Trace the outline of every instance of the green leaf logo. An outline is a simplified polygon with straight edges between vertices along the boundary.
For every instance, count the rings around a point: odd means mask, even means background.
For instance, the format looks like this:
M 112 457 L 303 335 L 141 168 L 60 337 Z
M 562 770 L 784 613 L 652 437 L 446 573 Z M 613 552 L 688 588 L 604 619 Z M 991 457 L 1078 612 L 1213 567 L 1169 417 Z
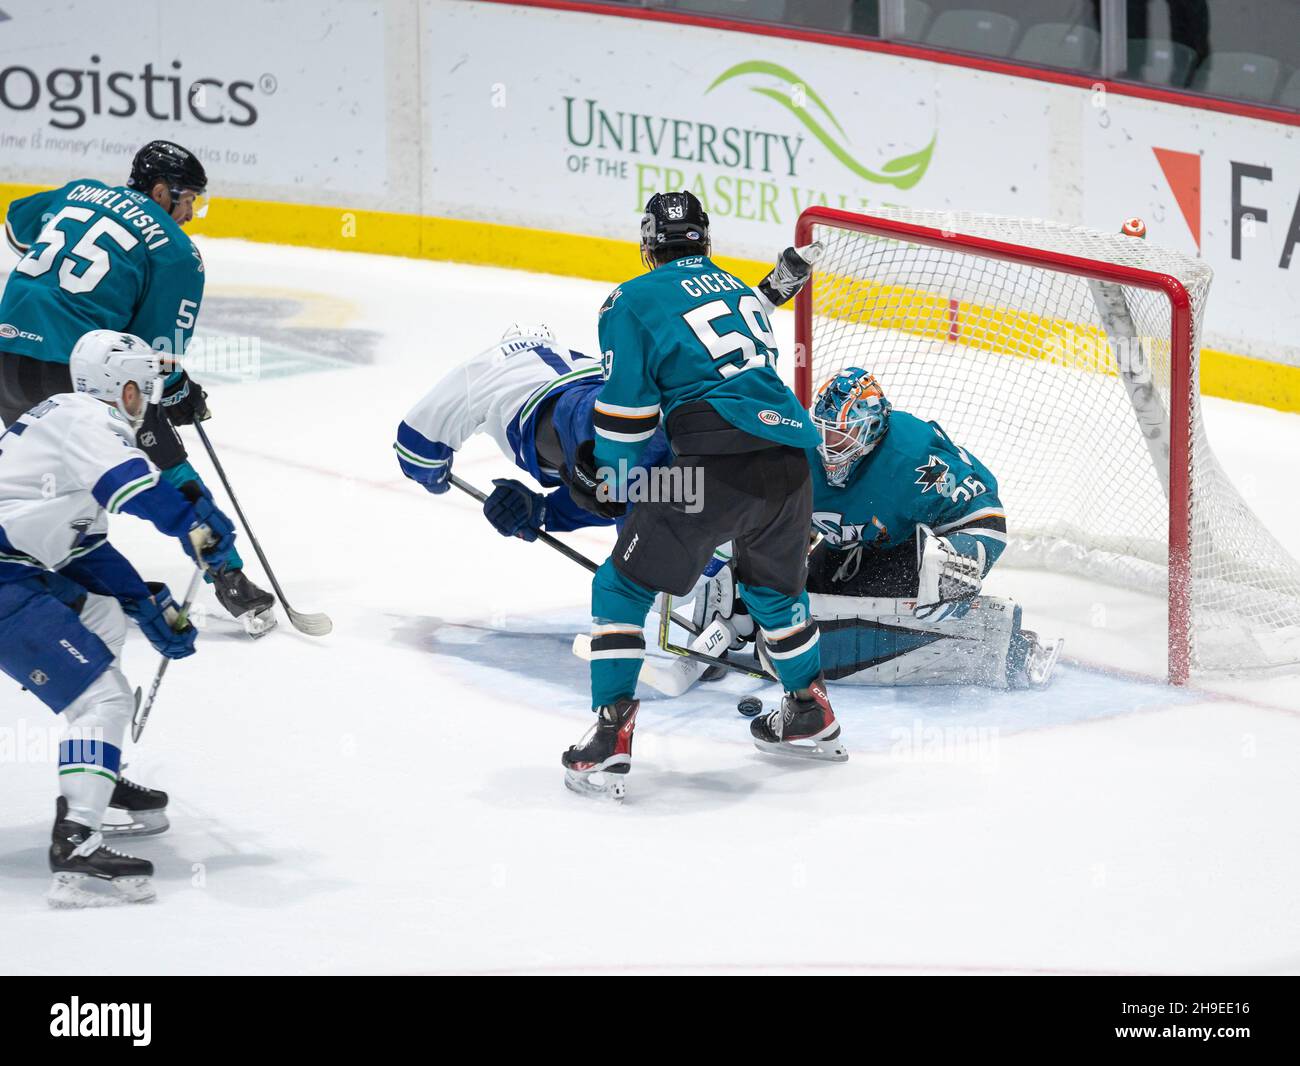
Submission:
M 848 135 L 820 96 L 802 79 L 789 69 L 775 63 L 754 60 L 739 63 L 720 74 L 704 92 L 710 92 L 718 86 L 735 78 L 751 74 L 767 76 L 778 80 L 780 86 L 752 85 L 749 90 L 775 101 L 788 111 L 839 161 L 858 176 L 873 183 L 893 185 L 900 189 L 909 189 L 919 182 L 928 168 L 937 137 L 937 131 L 924 148 L 888 161 L 879 173 L 862 165 L 847 150 Z M 795 101 L 796 87 L 801 87 L 806 103 Z M 839 136 L 827 129 L 823 122 L 831 124 Z M 811 112 L 814 108 L 822 117 L 822 122 Z

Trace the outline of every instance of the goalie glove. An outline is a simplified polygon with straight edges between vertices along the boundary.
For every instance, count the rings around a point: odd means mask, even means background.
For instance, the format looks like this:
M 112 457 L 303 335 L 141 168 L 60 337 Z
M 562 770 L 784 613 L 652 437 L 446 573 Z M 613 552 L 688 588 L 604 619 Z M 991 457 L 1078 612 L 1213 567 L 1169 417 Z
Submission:
M 960 618 L 966 613 L 981 590 L 985 559 L 985 548 L 977 542 L 977 555 L 973 557 L 958 552 L 947 538 L 937 535 L 924 524 L 917 527 L 917 561 L 919 584 L 914 616 L 924 621 L 937 622 L 950 617 Z
M 758 285 L 758 289 L 773 307 L 779 307 L 793 298 L 810 278 L 813 266 L 824 250 L 824 245 L 819 241 L 797 248 L 788 246 L 782 253 L 775 266 Z

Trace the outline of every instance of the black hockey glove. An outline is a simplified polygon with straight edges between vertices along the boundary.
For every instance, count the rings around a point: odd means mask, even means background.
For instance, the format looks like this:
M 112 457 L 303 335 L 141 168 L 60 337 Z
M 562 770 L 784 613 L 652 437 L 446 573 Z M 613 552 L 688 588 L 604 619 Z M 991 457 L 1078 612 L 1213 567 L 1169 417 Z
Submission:
M 758 285 L 758 289 L 775 307 L 779 307 L 793 298 L 810 278 L 813 266 L 825 248 L 820 241 L 799 248 L 787 247 L 772 270 Z
M 167 470 L 186 461 L 187 452 L 175 429 L 159 405 L 150 403 L 146 407 L 143 419 L 136 435 L 137 445 L 160 470 Z
M 575 503 L 584 510 L 606 519 L 616 519 L 625 516 L 627 508 L 625 503 L 608 499 L 609 489 L 598 476 L 594 458 L 594 441 L 584 441 L 579 447 L 573 465 L 560 471 L 560 475 Z
M 191 380 L 183 370 L 178 380 L 166 386 L 161 399 L 161 403 L 171 423 L 176 426 L 193 424 L 197 421 L 206 421 L 211 415 L 206 403 L 206 394 L 199 385 Z

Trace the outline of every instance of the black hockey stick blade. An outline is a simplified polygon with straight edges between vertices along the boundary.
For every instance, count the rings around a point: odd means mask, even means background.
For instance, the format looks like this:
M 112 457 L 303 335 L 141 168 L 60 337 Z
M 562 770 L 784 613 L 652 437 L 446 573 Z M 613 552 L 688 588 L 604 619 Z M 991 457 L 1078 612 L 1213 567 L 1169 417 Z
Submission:
M 241 523 L 257 555 L 279 601 L 294 628 L 305 634 L 319 637 L 329 634 L 333 627 L 331 618 L 325 613 L 306 613 L 297 611 L 290 606 L 241 507 L 224 470 L 207 435 L 200 422 L 195 421 L 194 426 L 221 481 Z

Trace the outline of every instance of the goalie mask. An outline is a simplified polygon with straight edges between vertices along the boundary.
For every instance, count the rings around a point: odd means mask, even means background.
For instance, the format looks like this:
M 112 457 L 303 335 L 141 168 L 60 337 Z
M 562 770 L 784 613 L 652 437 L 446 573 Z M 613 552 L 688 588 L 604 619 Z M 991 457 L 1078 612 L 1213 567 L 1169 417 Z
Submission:
M 138 425 L 144 417 L 144 405 L 135 416 L 126 409 L 123 399 L 123 391 L 128 382 L 136 384 L 146 404 L 160 402 L 167 375 L 179 368 L 173 358 L 155 350 L 144 340 L 134 335 L 110 330 L 94 330 L 85 334 L 79 339 L 70 356 L 69 369 L 74 391 L 87 394 L 112 405 L 133 425 Z
M 846 484 L 856 464 L 873 450 L 887 431 L 891 407 L 875 377 L 861 368 L 850 367 L 840 371 L 820 387 L 810 412 L 813 422 L 823 439 L 818 449 L 830 484 L 837 487 Z

